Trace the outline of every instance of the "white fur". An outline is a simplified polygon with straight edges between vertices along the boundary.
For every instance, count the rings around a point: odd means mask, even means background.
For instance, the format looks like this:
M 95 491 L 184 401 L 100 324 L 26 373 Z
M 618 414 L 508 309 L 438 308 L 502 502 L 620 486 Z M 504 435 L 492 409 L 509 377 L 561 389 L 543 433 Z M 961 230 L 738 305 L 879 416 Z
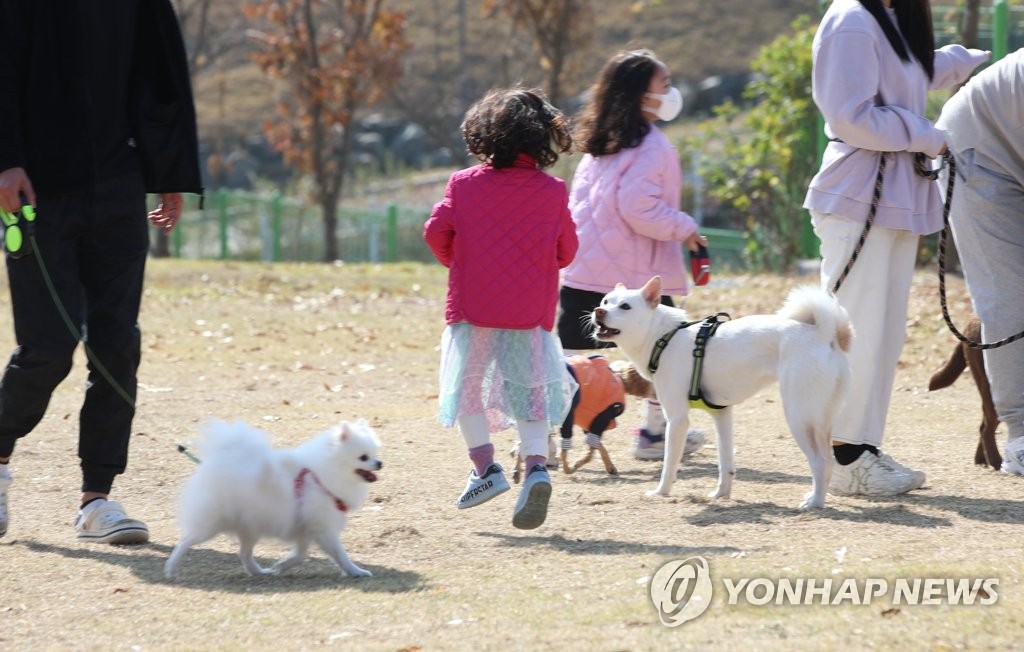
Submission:
M 338 537 L 347 523 L 348 514 L 362 506 L 368 494 L 368 483 L 376 478 L 374 472 L 381 468 L 378 453 L 380 445 L 376 435 L 363 419 L 353 423 L 346 421 L 293 449 L 273 449 L 267 434 L 242 422 L 232 424 L 216 421 L 206 426 L 197 445 L 201 461 L 183 488 L 178 515 L 182 537 L 165 564 L 165 577 L 176 577 L 187 549 L 223 533 L 235 535 L 239 543 L 239 556 L 246 571 L 253 575 L 278 574 L 301 562 L 305 557 L 310 543 L 316 543 L 348 576 L 370 576 L 370 572 L 353 564 Z M 252 553 L 259 539 L 272 537 L 294 544 L 291 553 L 268 570 L 260 567 Z M 305 475 L 301 497 L 296 495 L 296 479 L 304 468 L 312 472 Z M 348 511 L 339 511 L 331 494 L 342 500 Z M 318 485 L 312 474 L 324 485 Z
M 846 311 L 823 290 L 813 287 L 795 288 L 778 314 L 748 316 L 722 323 L 707 345 L 701 384 L 706 402 L 729 407 L 712 412 L 718 441 L 719 479 L 712 498 L 729 498 L 735 474 L 732 407 L 778 380 L 785 415 L 791 432 L 809 462 L 812 475 L 812 489 L 799 505 L 802 509 L 823 507 L 832 464 L 832 419 L 846 393 L 850 373 L 846 353 L 853 332 Z M 688 395 L 693 366 L 693 351 L 698 325 L 677 332 L 661 355 L 658 371 L 652 375 L 647 366 L 656 340 L 687 318 L 683 310 L 660 305 L 661 279 L 655 276 L 642 289 L 630 290 L 621 285 L 606 296 L 591 317 L 597 339 L 615 342 L 643 375 L 652 380 L 668 421 L 663 470 L 658 487 L 647 495 L 668 495 L 674 482 L 688 427 Z

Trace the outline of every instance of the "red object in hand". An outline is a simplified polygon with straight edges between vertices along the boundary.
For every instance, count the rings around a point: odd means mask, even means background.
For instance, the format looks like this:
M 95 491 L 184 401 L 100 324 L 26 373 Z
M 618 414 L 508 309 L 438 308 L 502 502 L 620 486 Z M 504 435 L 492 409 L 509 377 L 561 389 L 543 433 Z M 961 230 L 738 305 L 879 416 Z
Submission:
M 700 286 L 706 285 L 710 279 L 711 264 L 707 248 L 703 245 L 699 245 L 698 251 L 690 251 L 690 258 L 691 272 L 695 286 Z

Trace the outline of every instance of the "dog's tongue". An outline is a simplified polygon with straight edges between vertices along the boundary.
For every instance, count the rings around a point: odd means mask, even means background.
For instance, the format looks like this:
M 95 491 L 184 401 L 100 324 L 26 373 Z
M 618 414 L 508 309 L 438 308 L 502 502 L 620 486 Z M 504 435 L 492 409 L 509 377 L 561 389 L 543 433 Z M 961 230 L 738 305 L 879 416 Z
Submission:
M 366 482 L 374 482 L 378 479 L 376 475 L 370 471 L 361 469 L 359 469 L 356 471 Z

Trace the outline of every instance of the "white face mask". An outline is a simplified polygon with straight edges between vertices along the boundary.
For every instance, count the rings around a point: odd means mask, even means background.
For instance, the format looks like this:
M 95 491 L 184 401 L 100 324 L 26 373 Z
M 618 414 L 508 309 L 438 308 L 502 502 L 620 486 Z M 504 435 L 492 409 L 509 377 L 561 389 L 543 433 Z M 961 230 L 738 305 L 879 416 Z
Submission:
M 660 101 L 660 105 L 654 113 L 658 119 L 666 122 L 674 120 L 680 113 L 683 107 L 683 100 L 679 89 L 673 86 L 669 90 L 666 94 L 661 94 L 647 93 L 647 96 Z

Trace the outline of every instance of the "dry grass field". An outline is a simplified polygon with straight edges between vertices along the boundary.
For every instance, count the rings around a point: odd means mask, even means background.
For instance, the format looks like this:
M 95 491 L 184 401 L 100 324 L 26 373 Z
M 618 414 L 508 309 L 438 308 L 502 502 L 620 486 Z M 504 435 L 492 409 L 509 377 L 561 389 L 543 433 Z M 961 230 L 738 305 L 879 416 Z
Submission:
M 84 356 L 56 393 L 44 421 L 15 451 L 10 530 L 0 541 L 0 650 L 278 650 L 283 649 L 414 650 L 547 649 L 582 650 L 777 649 L 1006 649 L 1022 647 L 1024 603 L 1020 543 L 1024 537 L 1023 482 L 972 464 L 981 407 L 969 378 L 932 395 L 926 380 L 954 345 L 941 320 L 933 271 L 921 271 L 914 284 L 905 354 L 896 381 L 886 447 L 895 457 L 929 473 L 926 488 L 897 499 L 829 498 L 826 509 L 806 514 L 795 509 L 810 482 L 806 463 L 786 429 L 776 389 L 767 389 L 736 409 L 737 475 L 732 500 L 709 501 L 716 474 L 714 439 L 682 466 L 672 497 L 648 498 L 661 464 L 631 459 L 628 427 L 637 423 L 635 406 L 605 440 L 622 474 L 609 478 L 596 463 L 569 477 L 556 472 L 549 520 L 536 531 L 517 531 L 510 524 L 516 489 L 477 509 L 461 512 L 453 505 L 470 468 L 459 435 L 435 422 L 437 346 L 443 326 L 444 271 L 438 266 L 273 265 L 152 260 L 143 312 L 144 355 L 129 471 L 117 481 L 114 494 L 151 527 L 152 543 L 132 548 L 78 544 L 72 526 L 78 494 L 77 413 L 84 385 Z M 164 581 L 161 568 L 176 539 L 176 494 L 194 464 L 175 450 L 207 418 L 243 419 L 269 430 L 279 445 L 294 445 L 340 419 L 368 418 L 384 442 L 382 476 L 342 537 L 353 560 L 374 572 L 374 578 L 345 579 L 321 553 L 282 577 L 245 576 L 230 540 L 219 538 L 189 552 L 180 581 Z M 884 596 L 867 605 L 756 606 L 743 601 L 729 606 L 722 581 L 742 578 L 886 578 L 998 578 L 998 601 L 993 605 L 894 605 Z M 716 593 L 706 614 L 677 628 L 664 627 L 648 597 L 647 581 L 663 563 L 700 555 L 709 561 Z M 735 316 L 777 310 L 789 288 L 808 278 L 718 275 L 711 285 L 696 290 L 686 306 L 693 317 L 724 309 Z M 13 347 L 6 291 L 0 298 L 0 352 Z M 962 283 L 953 278 L 949 288 L 961 323 L 968 307 Z M 285 547 L 268 541 L 256 550 L 264 565 L 283 554 Z M 509 449 L 512 432 L 494 437 L 499 450 Z M 698 412 L 695 425 L 710 428 L 710 419 Z

